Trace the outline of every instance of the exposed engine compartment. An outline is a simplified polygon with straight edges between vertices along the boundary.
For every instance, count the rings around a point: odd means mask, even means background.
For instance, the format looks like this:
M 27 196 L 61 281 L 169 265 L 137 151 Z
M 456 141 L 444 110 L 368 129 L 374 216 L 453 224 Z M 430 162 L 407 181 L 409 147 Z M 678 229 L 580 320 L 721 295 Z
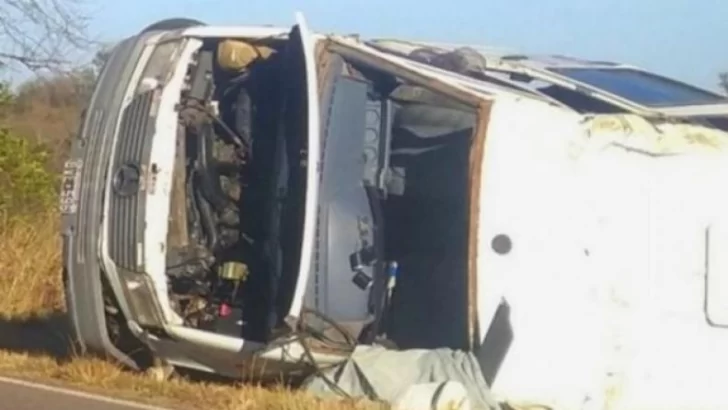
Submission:
M 170 297 L 174 308 L 188 326 L 251 339 L 264 339 L 266 314 L 254 306 L 267 306 L 271 303 L 253 303 L 269 297 L 259 285 L 253 292 L 245 284 L 267 274 L 258 244 L 263 240 L 258 222 L 262 214 L 258 211 L 268 180 L 252 159 L 254 153 L 260 154 L 261 161 L 271 156 L 271 143 L 254 141 L 259 135 L 263 139 L 274 140 L 277 132 L 273 118 L 277 98 L 276 83 L 265 76 L 275 76 L 276 49 L 268 46 L 254 45 L 239 40 L 209 40 L 198 52 L 189 68 L 179 107 L 179 126 L 168 239 L 167 263 Z M 230 61 L 239 53 L 250 53 L 241 61 Z M 242 306 L 249 300 L 251 308 Z

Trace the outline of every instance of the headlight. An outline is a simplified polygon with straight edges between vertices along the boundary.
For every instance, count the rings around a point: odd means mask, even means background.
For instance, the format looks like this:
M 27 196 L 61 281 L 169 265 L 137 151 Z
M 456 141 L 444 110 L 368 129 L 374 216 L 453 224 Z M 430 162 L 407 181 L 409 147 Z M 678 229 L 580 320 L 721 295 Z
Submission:
M 151 278 L 145 274 L 141 274 L 123 269 L 117 269 L 117 273 L 121 284 L 121 290 L 130 310 L 131 318 L 127 318 L 135 321 L 140 325 L 144 327 L 162 327 L 164 321 L 161 316 L 161 309 L 158 304 L 153 284 Z
M 178 39 L 158 44 L 147 63 L 145 67 L 134 94 L 140 94 L 158 87 L 166 82 L 171 69 L 172 69 L 177 58 L 181 43 Z

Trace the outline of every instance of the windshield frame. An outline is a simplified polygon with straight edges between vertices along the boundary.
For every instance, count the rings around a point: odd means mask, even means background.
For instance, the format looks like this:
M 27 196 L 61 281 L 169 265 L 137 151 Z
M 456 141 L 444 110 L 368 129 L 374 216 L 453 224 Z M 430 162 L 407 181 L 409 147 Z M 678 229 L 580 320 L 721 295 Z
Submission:
M 700 106 L 728 104 L 728 97 L 704 89 L 675 79 L 633 67 L 621 66 L 600 66 L 546 67 L 548 71 L 567 78 L 575 82 L 599 89 L 606 93 L 612 94 L 628 100 L 638 105 L 658 109 L 691 106 Z M 644 83 L 654 90 L 658 87 L 663 87 L 663 94 L 666 94 L 663 86 L 672 87 L 672 92 L 676 90 L 680 93 L 689 93 L 697 97 L 691 101 L 685 101 L 671 102 L 667 101 L 651 103 L 644 98 L 637 98 L 629 93 L 619 92 L 620 86 L 631 86 L 644 79 L 648 82 Z M 607 87 L 603 83 L 617 81 L 619 75 L 624 75 L 623 80 L 628 80 L 629 84 L 623 83 Z M 587 82 L 583 75 L 593 75 L 602 76 Z
M 595 86 L 574 79 L 568 76 L 550 70 L 550 68 L 589 68 L 612 69 L 627 68 L 657 76 L 664 77 L 637 67 L 621 64 L 610 65 L 604 64 L 574 64 L 554 65 L 540 63 L 536 61 L 526 60 L 515 63 L 509 62 L 500 65 L 495 69 L 506 72 L 526 74 L 536 79 L 548 82 L 585 94 L 590 97 L 599 99 L 638 115 L 649 117 L 662 117 L 666 116 L 683 117 L 723 116 L 728 115 L 728 96 L 723 103 L 715 103 L 660 106 L 648 106 L 637 102 Z M 700 89 L 709 93 L 711 91 Z

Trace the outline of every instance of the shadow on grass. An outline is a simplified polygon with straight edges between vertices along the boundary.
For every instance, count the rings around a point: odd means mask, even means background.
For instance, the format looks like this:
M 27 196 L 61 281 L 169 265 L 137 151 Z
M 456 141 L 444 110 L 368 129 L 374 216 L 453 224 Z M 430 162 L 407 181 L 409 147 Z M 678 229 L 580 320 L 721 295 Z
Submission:
M 22 318 L 8 318 L 0 316 L 0 350 L 9 353 L 48 357 L 60 364 L 68 363 L 81 357 L 89 357 L 104 358 L 92 354 L 84 355 L 72 342 L 73 338 L 69 320 L 64 312 L 55 312 L 42 317 Z M 233 378 L 190 369 L 176 368 L 176 376 L 191 382 L 211 383 L 220 386 L 228 386 L 245 384 L 260 387 L 280 387 L 297 388 L 309 374 L 309 369 L 300 369 L 282 374 L 268 374 L 262 378 L 266 365 L 258 360 L 253 360 L 240 365 L 241 378 Z
M 61 360 L 67 359 L 72 355 L 71 332 L 65 313 L 57 312 L 43 317 L 23 319 L 5 318 L 0 317 L 0 350 L 4 350 L 17 353 L 27 353 L 37 355 L 46 355 Z

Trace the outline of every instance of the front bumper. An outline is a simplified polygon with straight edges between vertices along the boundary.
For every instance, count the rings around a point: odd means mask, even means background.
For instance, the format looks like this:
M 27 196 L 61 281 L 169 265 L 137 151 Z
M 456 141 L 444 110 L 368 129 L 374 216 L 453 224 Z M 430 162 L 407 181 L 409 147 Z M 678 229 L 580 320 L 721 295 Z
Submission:
M 64 174 L 76 183 L 70 191 L 78 194 L 70 202 L 62 203 L 63 266 L 67 309 L 76 338 L 82 348 L 108 355 L 132 367 L 136 367 L 133 361 L 112 344 L 107 332 L 102 278 L 103 274 L 119 300 L 121 299 L 119 278 L 103 269 L 100 249 L 104 208 L 104 199 L 109 181 L 108 168 L 116 139 L 116 132 L 123 117 L 119 114 L 124 102 L 125 95 L 150 34 L 127 38 L 116 47 L 99 78 L 95 90 L 83 119 L 83 123 L 72 148 L 69 164 L 75 165 Z M 122 311 L 126 301 L 121 300 Z

